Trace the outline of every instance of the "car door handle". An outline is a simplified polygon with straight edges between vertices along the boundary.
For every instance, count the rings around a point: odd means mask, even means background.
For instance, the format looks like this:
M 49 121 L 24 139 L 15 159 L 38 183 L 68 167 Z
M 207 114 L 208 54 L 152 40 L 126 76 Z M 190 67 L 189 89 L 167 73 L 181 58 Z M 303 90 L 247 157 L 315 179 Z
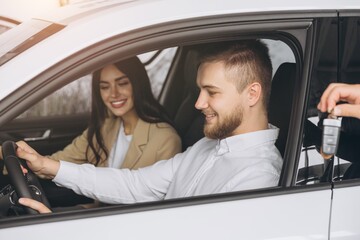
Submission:
M 32 137 L 24 138 L 24 141 L 28 142 L 35 141 L 45 140 L 49 138 L 51 133 L 51 130 L 49 129 L 47 129 L 41 137 Z

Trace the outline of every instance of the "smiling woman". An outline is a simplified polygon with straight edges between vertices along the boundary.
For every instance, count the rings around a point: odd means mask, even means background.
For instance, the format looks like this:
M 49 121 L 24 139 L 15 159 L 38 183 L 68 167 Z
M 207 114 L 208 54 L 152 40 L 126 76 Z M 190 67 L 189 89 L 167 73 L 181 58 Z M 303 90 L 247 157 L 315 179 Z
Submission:
M 162 107 L 155 99 L 151 91 L 150 82 L 146 71 L 143 65 L 137 57 L 133 57 L 106 66 L 99 70 L 94 72 L 92 83 L 92 108 L 89 128 L 71 145 L 64 150 L 52 155 L 54 159 L 65 159 L 72 162 L 83 163 L 89 162 L 93 163 L 97 166 L 108 166 L 118 168 L 126 168 L 135 169 L 149 165 L 159 160 L 166 159 L 179 152 L 181 148 L 181 142 L 175 131 L 171 126 L 172 123 Z M 85 148 L 78 151 L 79 145 L 85 144 Z M 136 149 L 141 146 L 142 150 L 140 154 Z M 84 138 L 88 140 L 84 143 Z

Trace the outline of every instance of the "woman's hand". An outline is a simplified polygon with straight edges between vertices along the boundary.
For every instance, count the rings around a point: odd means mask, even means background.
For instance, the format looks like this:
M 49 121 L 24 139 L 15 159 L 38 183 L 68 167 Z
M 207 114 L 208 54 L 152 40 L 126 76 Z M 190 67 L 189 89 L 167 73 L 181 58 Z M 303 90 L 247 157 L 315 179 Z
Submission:
M 16 143 L 18 147 L 17 150 L 17 156 L 25 160 L 29 168 L 37 175 L 42 178 L 51 179 L 55 177 L 59 169 L 60 165 L 58 161 L 42 156 L 39 154 L 27 144 L 23 141 L 20 141 Z
M 27 207 L 31 208 L 39 212 L 40 213 L 51 213 L 51 210 L 44 205 L 44 204 L 35 200 L 27 198 L 20 198 L 19 201 L 20 204 Z

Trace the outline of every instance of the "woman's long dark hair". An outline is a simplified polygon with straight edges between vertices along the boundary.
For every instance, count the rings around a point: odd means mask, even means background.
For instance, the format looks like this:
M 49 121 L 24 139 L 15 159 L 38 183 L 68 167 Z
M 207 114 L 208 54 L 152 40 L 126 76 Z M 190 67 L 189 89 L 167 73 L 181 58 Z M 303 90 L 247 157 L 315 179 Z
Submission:
M 136 56 L 114 63 L 114 64 L 118 69 L 126 75 L 132 84 L 134 107 L 137 114 L 143 121 L 151 123 L 166 122 L 173 126 L 172 122 L 165 112 L 164 108 L 162 107 L 154 97 L 152 92 L 148 75 L 141 61 Z M 99 164 L 100 161 L 108 158 L 109 151 L 104 144 L 104 139 L 101 133 L 101 127 L 103 126 L 104 122 L 107 117 L 115 117 L 113 116 L 109 116 L 109 111 L 103 101 L 100 94 L 100 79 L 101 69 L 93 73 L 92 86 L 92 106 L 91 117 L 89 123 L 87 139 L 88 141 L 88 146 L 86 152 L 87 157 L 90 150 L 94 153 L 95 159 L 95 166 Z M 101 154 L 105 153 L 105 159 L 101 159 Z

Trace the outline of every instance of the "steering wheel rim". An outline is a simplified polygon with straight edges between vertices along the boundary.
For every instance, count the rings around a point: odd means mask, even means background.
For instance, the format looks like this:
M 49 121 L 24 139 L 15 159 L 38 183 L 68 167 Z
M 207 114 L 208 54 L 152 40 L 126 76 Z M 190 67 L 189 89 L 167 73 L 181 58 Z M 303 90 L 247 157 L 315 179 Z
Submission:
M 2 145 L 2 150 L 4 163 L 7 169 L 10 181 L 14 188 L 16 193 L 19 198 L 23 197 L 33 199 L 41 202 L 49 208 L 51 207 L 38 180 L 36 175 L 28 168 L 25 161 L 18 158 L 16 154 L 17 145 L 12 141 L 5 141 Z M 28 214 L 38 214 L 38 212 L 33 209 L 22 206 Z M 28 169 L 28 172 L 25 176 L 23 173 L 20 165 Z M 32 190 L 35 186 L 36 191 Z

